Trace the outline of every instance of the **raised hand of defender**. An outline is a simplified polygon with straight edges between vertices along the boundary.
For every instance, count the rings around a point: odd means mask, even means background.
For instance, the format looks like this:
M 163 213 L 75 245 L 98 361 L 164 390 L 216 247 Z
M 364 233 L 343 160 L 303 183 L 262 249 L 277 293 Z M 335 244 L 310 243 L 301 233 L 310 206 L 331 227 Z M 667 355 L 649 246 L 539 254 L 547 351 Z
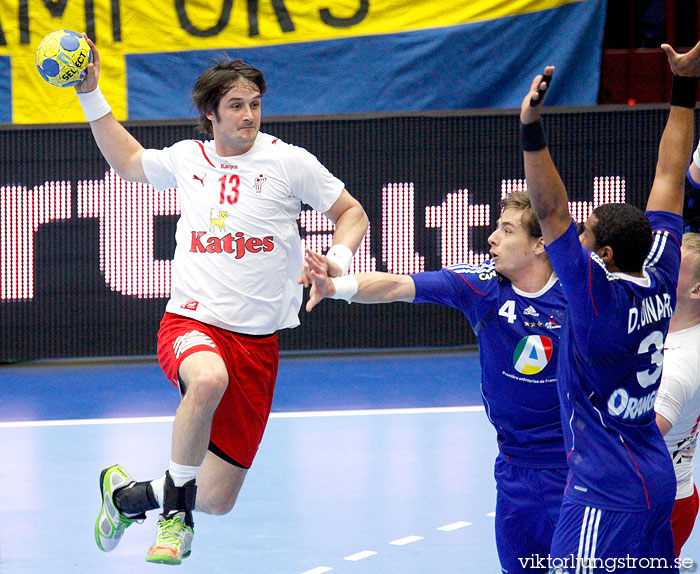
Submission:
M 535 122 L 540 118 L 541 110 L 546 94 L 554 72 L 554 66 L 546 66 L 542 75 L 538 75 L 533 79 L 530 90 L 523 100 L 521 107 L 520 119 L 523 124 L 530 124 Z
M 677 76 L 694 77 L 700 77 L 700 41 L 688 52 L 683 54 L 679 54 L 668 44 L 662 44 L 661 47 L 666 53 L 672 73 Z
M 338 264 L 324 256 L 309 251 L 306 253 L 313 253 L 315 256 L 324 260 L 326 265 L 325 268 L 325 273 L 330 277 L 340 277 L 343 273 L 341 268 Z M 297 284 L 301 284 L 305 287 L 309 287 L 311 280 L 309 273 L 309 267 L 305 264 L 302 269 L 301 276 Z
M 90 92 L 96 89 L 98 85 L 99 74 L 100 70 L 100 62 L 98 50 L 93 42 L 88 37 L 85 33 L 82 33 L 83 38 L 86 40 L 92 52 L 92 62 L 87 67 L 88 74 L 84 80 L 75 86 L 76 93 L 85 93 Z
M 307 249 L 305 257 L 303 275 L 307 276 L 311 284 L 309 299 L 305 308 L 308 313 L 322 300 L 335 294 L 335 288 L 328 274 L 328 262 L 325 256 L 316 253 Z

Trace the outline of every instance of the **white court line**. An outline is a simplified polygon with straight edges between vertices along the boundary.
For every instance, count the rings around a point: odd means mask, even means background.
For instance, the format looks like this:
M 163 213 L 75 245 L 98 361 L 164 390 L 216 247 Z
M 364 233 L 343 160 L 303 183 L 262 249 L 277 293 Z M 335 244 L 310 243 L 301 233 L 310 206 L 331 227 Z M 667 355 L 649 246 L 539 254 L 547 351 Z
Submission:
M 344 558 L 344 560 L 353 561 L 358 561 L 377 554 L 377 552 L 373 551 L 362 551 L 351 555 Z
M 286 412 L 271 413 L 270 418 L 275 419 L 298 418 L 310 418 L 352 416 L 381 415 L 424 414 L 432 414 L 470 412 L 484 412 L 484 406 L 462 406 L 458 407 L 445 407 L 378 409 L 352 410 L 320 411 Z M 170 423 L 174 420 L 174 416 L 162 416 L 158 417 L 135 417 L 59 420 L 0 422 L 0 428 L 49 427 L 54 426 L 127 424 L 150 423 Z
M 486 514 L 486 516 L 493 517 L 497 516 L 495 511 L 494 512 L 490 512 Z
M 472 523 L 464 521 L 459 521 L 454 523 L 448 524 L 437 528 L 437 530 L 446 532 L 450 532 L 458 529 L 472 525 Z
M 303 574 L 323 574 L 323 573 L 331 571 L 333 569 L 330 567 L 320 566 L 307 571 L 300 573 Z
M 161 417 L 144 417 L 122 418 L 81 419 L 67 420 L 24 421 L 10 422 L 0 422 L 0 428 L 42 427 L 61 426 L 98 425 L 119 424 L 154 423 L 170 422 L 171 424 L 175 416 L 163 416 Z
M 279 412 L 270 414 L 270 418 L 305 418 L 326 417 L 349 416 L 383 415 L 404 414 L 424 414 L 470 412 L 482 412 L 486 409 L 482 406 L 437 407 L 414 408 L 373 409 L 357 410 L 310 411 L 300 412 Z
M 424 539 L 420 536 L 411 535 L 413 536 L 409 536 L 395 540 L 389 543 L 393 545 L 401 546 L 415 542 Z

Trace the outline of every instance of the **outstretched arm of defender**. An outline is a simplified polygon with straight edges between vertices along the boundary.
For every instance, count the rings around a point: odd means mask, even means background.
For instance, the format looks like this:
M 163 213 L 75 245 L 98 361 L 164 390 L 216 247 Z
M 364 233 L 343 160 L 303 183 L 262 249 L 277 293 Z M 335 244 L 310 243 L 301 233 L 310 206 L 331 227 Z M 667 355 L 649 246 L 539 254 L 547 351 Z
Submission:
M 322 300 L 326 298 L 333 298 L 346 300 L 355 303 L 383 303 L 400 301 L 405 302 L 412 302 L 415 298 L 415 284 L 411 276 L 376 272 L 333 278 L 328 277 L 326 257 L 307 250 L 304 266 L 311 282 L 310 296 L 306 306 L 306 312 L 310 311 Z
M 659 210 L 682 214 L 685 184 L 685 177 L 693 141 L 694 124 L 693 120 L 695 103 L 697 98 L 697 79 L 700 74 L 700 42 L 692 50 L 684 54 L 678 54 L 667 43 L 661 46 L 667 54 L 669 64 L 674 75 L 672 88 L 671 107 L 666 126 L 661 139 L 654 182 L 647 203 L 647 210 Z
M 520 116 L 523 143 L 524 163 L 528 192 L 530 196 L 533 210 L 539 220 L 545 242 L 547 246 L 564 233 L 571 223 L 566 190 L 553 162 L 545 142 L 543 130 L 540 121 L 541 107 L 546 96 L 546 92 L 554 72 L 554 66 L 549 66 L 544 69 L 544 74 L 536 76 L 532 82 L 530 90 L 523 100 Z
M 85 79 L 75 88 L 99 149 L 107 161 L 124 180 L 148 183 L 141 163 L 141 159 L 144 149 L 138 141 L 117 121 L 99 88 L 98 82 L 100 69 L 100 62 L 98 50 L 94 44 L 84 33 L 83 35 L 92 50 L 93 60 L 88 66 L 88 73 Z

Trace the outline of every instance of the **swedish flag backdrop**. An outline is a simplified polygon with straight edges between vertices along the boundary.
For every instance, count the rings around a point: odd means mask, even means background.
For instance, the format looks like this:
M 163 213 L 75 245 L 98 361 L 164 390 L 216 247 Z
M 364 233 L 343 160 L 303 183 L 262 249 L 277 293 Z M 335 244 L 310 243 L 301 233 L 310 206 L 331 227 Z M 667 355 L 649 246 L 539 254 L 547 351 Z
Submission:
M 192 118 L 190 89 L 195 77 L 217 57 L 244 58 L 264 71 L 269 87 L 264 106 L 265 115 L 294 115 L 368 112 L 517 107 L 533 76 L 547 64 L 557 65 L 557 77 L 548 100 L 549 105 L 593 105 L 597 99 L 606 0 L 341 0 L 154 0 L 0 0 L 0 123 L 51 123 L 84 121 L 72 88 L 55 88 L 43 82 L 34 65 L 34 50 L 48 32 L 61 28 L 87 32 L 99 48 L 102 66 L 100 84 L 118 119 Z

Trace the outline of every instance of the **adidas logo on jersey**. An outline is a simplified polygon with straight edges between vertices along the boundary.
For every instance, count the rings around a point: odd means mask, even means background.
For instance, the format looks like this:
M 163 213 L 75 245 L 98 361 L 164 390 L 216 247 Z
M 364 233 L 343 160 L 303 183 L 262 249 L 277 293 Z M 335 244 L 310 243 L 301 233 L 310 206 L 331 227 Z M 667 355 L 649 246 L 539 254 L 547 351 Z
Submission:
M 531 306 L 530 306 L 525 309 L 524 308 L 523 314 L 525 315 L 537 317 L 539 316 L 539 313 Z

